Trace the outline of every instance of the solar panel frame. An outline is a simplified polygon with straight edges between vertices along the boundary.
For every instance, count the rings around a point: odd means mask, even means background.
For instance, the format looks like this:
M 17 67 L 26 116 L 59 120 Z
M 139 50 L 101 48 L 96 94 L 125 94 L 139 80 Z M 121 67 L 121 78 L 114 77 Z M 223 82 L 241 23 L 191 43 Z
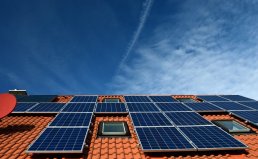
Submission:
M 198 95 L 196 96 L 204 101 L 209 101 L 207 102 L 216 101 L 229 101 L 229 100 L 222 97 L 218 95 Z
M 62 109 L 63 108 L 66 106 L 66 103 L 59 103 L 50 102 L 46 103 L 40 103 L 35 106 L 32 108 L 27 110 L 26 113 L 59 113 Z M 51 109 L 52 107 L 53 109 L 49 111 L 49 109 L 47 109 L 52 105 Z M 55 110 L 53 106 L 54 105 L 58 106 Z M 46 105 L 50 105 L 50 106 L 46 106 Z
M 223 109 L 224 110 L 230 111 L 233 110 L 253 110 L 253 109 L 247 106 L 245 106 L 239 103 L 231 101 L 227 102 L 211 102 L 212 104 L 218 107 Z
M 124 113 L 128 113 L 128 111 L 126 107 L 125 103 L 97 103 L 96 108 L 94 112 L 97 113 L 120 113 L 118 114 Z
M 96 103 L 97 101 L 98 96 L 94 95 L 84 95 L 86 96 L 82 95 L 75 95 L 77 96 L 73 96 L 73 97 L 70 101 L 70 103 Z
M 96 103 L 67 103 L 67 105 L 65 105 L 65 107 L 60 111 L 63 112 L 93 112 L 96 106 Z
M 67 128 L 60 128 L 48 127 L 50 128 L 45 128 L 35 140 L 31 143 L 26 151 L 26 153 L 41 153 L 39 154 L 48 153 L 82 153 L 83 151 L 83 150 L 89 129 L 84 127 L 85 128 L 78 128 L 80 127 L 74 128 L 71 127 Z M 50 129 L 55 130 L 53 129 L 57 129 L 61 130 L 61 132 L 65 133 L 67 132 L 63 130 L 73 129 L 77 129 L 84 130 L 84 132 L 81 132 L 85 135 L 84 136 L 82 140 L 83 141 L 80 145 L 80 149 L 72 150 L 42 150 L 44 149 L 38 150 L 30 150 L 33 145 L 39 140 L 45 141 L 47 140 L 44 140 L 40 139 L 43 134 L 44 136 L 44 133 L 47 133 L 48 129 L 50 132 Z M 57 141 L 56 136 L 53 137 L 53 135 L 48 135 L 48 136 L 52 137 L 51 143 L 53 141 Z M 78 144 L 78 135 L 74 144 Z M 49 143 L 48 145 L 54 145 L 50 143 Z M 64 145 L 63 143 L 60 145 Z M 39 144 L 41 145 L 44 143 Z M 63 134 L 62 138 L 64 136 Z M 67 139 L 64 140 L 67 141 Z M 54 146 L 57 147 L 57 146 L 58 145 Z M 71 135 L 70 136 L 71 138 Z
M 24 113 L 28 110 L 32 108 L 38 104 L 40 103 L 34 102 L 20 102 L 18 103 L 17 103 L 12 113 Z M 22 105 L 26 105 L 27 106 L 22 106 Z
M 160 103 L 165 102 L 166 103 L 175 102 L 179 102 L 171 96 L 149 96 L 149 97 L 152 101 L 156 103 Z
M 252 110 L 248 111 L 231 111 L 229 112 L 233 114 L 233 115 L 238 117 L 244 120 L 249 122 L 250 123 L 255 125 L 258 126 L 258 110 Z M 255 114 L 252 114 L 253 113 Z
M 256 101 L 254 100 L 249 98 L 239 95 L 219 95 L 222 97 L 231 101 Z
M 183 103 L 186 105 L 191 109 L 196 112 L 223 112 L 226 110 L 223 110 L 223 109 L 212 104 L 207 102 L 197 102 L 195 103 Z
M 177 111 L 194 111 L 191 109 L 186 105 L 180 102 L 175 102 L 173 103 L 155 103 L 158 108 L 162 111 L 164 112 Z
M 153 103 L 127 103 L 127 107 L 129 112 L 160 112 L 159 108 Z
M 145 103 L 152 102 L 148 96 L 124 96 L 126 103 Z

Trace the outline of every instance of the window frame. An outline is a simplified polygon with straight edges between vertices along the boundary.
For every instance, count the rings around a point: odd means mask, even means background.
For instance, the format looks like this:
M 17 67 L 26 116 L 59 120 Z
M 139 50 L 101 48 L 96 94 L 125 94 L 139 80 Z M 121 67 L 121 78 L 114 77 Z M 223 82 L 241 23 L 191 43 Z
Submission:
M 227 132 L 232 134 L 236 134 L 249 133 L 253 133 L 252 129 L 247 127 L 240 123 L 234 120 L 212 120 L 212 124 L 213 123 Z M 221 122 L 230 122 L 234 123 L 234 124 L 239 126 L 243 128 L 242 130 L 231 130 Z
M 120 103 L 120 99 L 118 98 L 104 98 L 103 102 L 106 103 Z M 107 102 L 106 100 L 118 100 L 115 102 L 116 101 L 111 102 Z
M 102 121 L 99 123 L 98 130 L 98 137 L 127 137 L 131 136 L 130 133 L 127 123 L 128 122 L 122 121 Z M 105 124 L 107 124 L 108 123 L 122 123 L 123 125 L 124 132 L 113 132 L 115 133 L 109 132 L 103 132 Z

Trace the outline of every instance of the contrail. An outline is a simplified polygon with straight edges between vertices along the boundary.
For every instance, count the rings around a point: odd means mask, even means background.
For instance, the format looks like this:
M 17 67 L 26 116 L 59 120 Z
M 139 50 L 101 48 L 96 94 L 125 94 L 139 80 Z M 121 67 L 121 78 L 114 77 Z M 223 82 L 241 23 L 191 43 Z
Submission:
M 124 56 L 120 63 L 118 68 L 117 73 L 121 70 L 121 68 L 124 64 L 126 60 L 130 54 L 134 46 L 138 39 L 145 24 L 145 23 L 150 11 L 151 11 L 152 3 L 153 5 L 153 0 L 146 0 L 144 3 L 144 7 L 141 15 L 140 18 L 139 24 L 136 31 L 135 31 L 132 39 L 128 45 L 128 47 Z

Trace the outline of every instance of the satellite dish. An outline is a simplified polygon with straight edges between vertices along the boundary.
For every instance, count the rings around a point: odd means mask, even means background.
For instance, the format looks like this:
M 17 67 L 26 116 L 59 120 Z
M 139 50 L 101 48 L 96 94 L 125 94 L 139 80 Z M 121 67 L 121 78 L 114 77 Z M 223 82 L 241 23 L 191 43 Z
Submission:
M 0 94 L 0 119 L 6 116 L 11 113 L 14 109 L 16 105 L 16 97 L 13 95 L 6 93 L 4 94 Z

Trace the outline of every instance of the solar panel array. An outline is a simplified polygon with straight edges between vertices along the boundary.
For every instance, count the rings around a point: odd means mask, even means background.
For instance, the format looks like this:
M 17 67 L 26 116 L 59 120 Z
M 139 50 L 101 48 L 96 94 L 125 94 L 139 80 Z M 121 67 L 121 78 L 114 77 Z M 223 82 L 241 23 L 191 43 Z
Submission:
M 26 112 L 39 113 L 56 113 L 60 112 L 63 107 L 64 107 L 65 103 L 39 103 L 39 104 L 33 107 Z
M 231 111 L 232 114 L 237 116 L 253 124 L 258 126 L 258 111 L 256 110 L 254 111 Z
M 171 122 L 163 115 L 165 114 L 159 113 L 130 113 L 132 120 L 134 124 L 134 126 L 172 126 Z
M 56 95 L 31 95 L 27 96 L 19 96 L 19 98 L 17 98 L 17 102 L 51 102 L 58 96 Z
M 127 106 L 130 112 L 156 112 L 154 111 L 159 112 L 159 109 L 152 103 L 127 103 Z
M 95 107 L 95 103 L 68 103 L 64 108 L 62 111 L 63 112 L 93 112 Z
M 13 112 L 15 113 L 20 112 L 18 113 L 22 112 L 26 112 L 29 108 L 30 109 L 37 104 L 39 103 L 17 103 L 15 108 Z
M 212 104 L 216 105 L 216 106 L 221 108 L 225 110 L 251 110 L 253 109 L 248 107 L 235 102 L 212 102 Z
M 173 98 L 171 97 L 173 96 L 149 96 L 153 102 L 176 102 L 178 101 Z
M 201 95 L 197 96 L 197 97 L 205 101 L 230 101 L 226 99 L 216 95 Z
M 192 111 L 190 108 L 185 105 L 181 103 L 156 103 L 157 106 L 163 111 Z
M 151 102 L 149 98 L 146 96 L 124 96 L 125 99 L 127 103 L 137 103 L 144 102 L 142 103 Z
M 97 96 L 74 96 L 72 100 L 69 102 L 94 102 L 92 103 L 96 102 L 97 98 Z
M 185 103 L 185 105 L 186 105 L 193 110 L 197 112 L 211 112 L 224 111 L 223 109 L 209 103 L 205 102 L 197 102 L 195 103 Z
M 96 107 L 96 111 L 94 112 L 99 113 L 125 113 L 127 112 L 126 107 L 124 103 L 98 103 Z
M 232 101 L 254 101 L 254 100 L 249 98 L 238 95 L 221 95 L 221 97 L 225 98 Z
M 239 103 L 254 109 L 258 110 L 258 102 L 239 102 Z

